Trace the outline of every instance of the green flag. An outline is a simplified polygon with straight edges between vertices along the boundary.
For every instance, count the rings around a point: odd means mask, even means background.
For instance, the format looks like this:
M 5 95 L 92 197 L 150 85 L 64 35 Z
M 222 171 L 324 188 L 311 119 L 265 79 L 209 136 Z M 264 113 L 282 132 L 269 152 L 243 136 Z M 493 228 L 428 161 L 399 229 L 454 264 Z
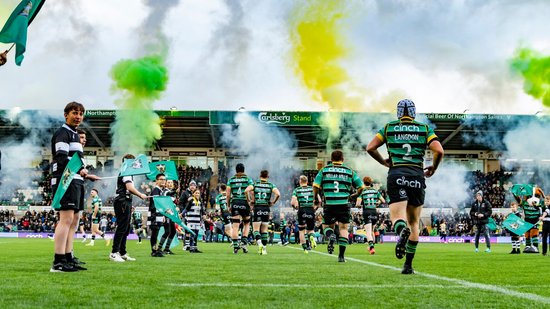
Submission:
M 150 170 L 147 158 L 144 154 L 139 154 L 136 159 L 125 159 L 120 170 L 120 176 L 131 176 L 136 175 L 149 174 Z
M 167 179 L 170 180 L 179 180 L 178 173 L 176 167 L 175 162 L 171 161 L 159 161 L 157 162 L 153 162 L 149 163 L 149 167 L 151 171 L 152 172 L 147 175 L 147 179 L 154 180 L 159 173 L 161 173 L 165 174 Z
M 61 207 L 60 202 L 64 195 L 71 182 L 76 174 L 81 168 L 83 164 L 78 153 L 75 153 L 67 165 L 59 181 L 58 186 L 53 199 L 51 206 L 52 208 L 57 210 Z
M 154 196 L 153 198 L 155 207 L 158 211 L 168 218 L 182 227 L 187 231 L 194 235 L 196 234 L 191 230 L 183 223 L 179 217 L 175 206 L 173 201 L 171 197 L 167 196 Z
M 512 194 L 519 197 L 524 196 L 533 196 L 535 187 L 535 185 L 531 184 L 516 184 L 512 186 L 511 191 Z
M 488 221 L 487 228 L 493 231 L 495 231 L 497 228 L 497 226 L 495 221 L 491 216 Z
M 512 213 L 506 219 L 503 223 L 503 227 L 507 229 L 509 231 L 517 235 L 522 235 L 527 231 L 531 229 L 534 225 L 525 221 L 516 215 Z
M 41 8 L 45 0 L 23 0 L 14 10 L 6 22 L 0 33 L 0 42 L 7 43 L 16 43 L 16 52 L 15 61 L 18 66 L 20 66 L 23 60 L 26 48 L 27 34 L 27 28 Z

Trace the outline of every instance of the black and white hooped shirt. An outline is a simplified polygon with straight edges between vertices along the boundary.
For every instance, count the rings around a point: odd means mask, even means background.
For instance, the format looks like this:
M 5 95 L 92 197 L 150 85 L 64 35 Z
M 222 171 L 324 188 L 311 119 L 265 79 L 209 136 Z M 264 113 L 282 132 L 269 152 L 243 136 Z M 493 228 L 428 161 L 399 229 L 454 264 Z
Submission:
M 51 143 L 52 159 L 51 172 L 52 170 L 52 185 L 56 185 L 61 177 L 64 170 L 70 160 L 75 153 L 79 154 L 82 159 L 83 155 L 83 147 L 80 141 L 79 135 L 75 128 L 63 123 L 63 126 L 56 131 L 52 137 Z M 84 179 L 77 173 L 73 179 L 82 180 Z

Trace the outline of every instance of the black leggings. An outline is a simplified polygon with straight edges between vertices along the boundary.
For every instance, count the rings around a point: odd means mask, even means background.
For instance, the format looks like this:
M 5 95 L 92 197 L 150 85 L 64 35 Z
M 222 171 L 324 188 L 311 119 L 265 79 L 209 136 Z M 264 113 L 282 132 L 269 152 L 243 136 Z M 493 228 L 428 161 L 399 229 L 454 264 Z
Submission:
M 199 230 L 197 229 L 192 229 L 192 231 L 196 234 L 194 235 L 190 235 L 190 245 L 193 249 L 193 247 L 197 247 L 198 241 Z
M 165 242 L 166 242 L 165 250 L 169 250 L 172 241 L 176 234 L 176 230 L 175 223 L 168 219 L 166 220 L 168 221 L 163 224 L 164 230 L 164 232 L 162 236 L 160 241 L 159 248 L 162 248 Z
M 113 240 L 112 253 L 119 252 L 121 256 L 126 254 L 126 241 L 130 231 L 131 202 L 130 200 L 115 199 L 114 203 L 114 207 L 115 215 L 117 219 L 117 226 Z

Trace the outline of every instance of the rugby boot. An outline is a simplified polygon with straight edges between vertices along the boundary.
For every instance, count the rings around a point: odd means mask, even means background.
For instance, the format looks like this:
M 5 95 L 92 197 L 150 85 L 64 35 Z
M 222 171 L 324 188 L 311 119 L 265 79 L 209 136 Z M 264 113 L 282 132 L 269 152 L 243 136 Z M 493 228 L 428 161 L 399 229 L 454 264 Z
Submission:
M 401 274 L 413 274 L 415 273 L 411 265 L 404 264 L 403 268 L 401 272 Z
M 312 248 L 315 249 L 317 246 L 317 244 L 314 236 L 310 236 L 309 238 L 310 242 Z
M 399 236 L 399 239 L 396 245 L 395 250 L 395 255 L 398 259 L 402 259 L 405 256 L 406 252 L 406 244 L 410 235 L 410 230 L 408 227 L 404 227 L 406 228 L 403 228 Z
M 327 246 L 327 250 L 329 254 L 332 254 L 334 251 L 334 244 L 336 241 L 336 236 L 337 235 L 333 234 L 329 237 L 329 241 Z

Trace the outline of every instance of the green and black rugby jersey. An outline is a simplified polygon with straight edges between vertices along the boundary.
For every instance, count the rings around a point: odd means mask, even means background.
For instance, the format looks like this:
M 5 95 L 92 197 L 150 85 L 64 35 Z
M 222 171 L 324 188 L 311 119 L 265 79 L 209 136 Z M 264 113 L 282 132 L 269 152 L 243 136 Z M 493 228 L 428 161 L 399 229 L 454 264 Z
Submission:
M 297 198 L 297 200 L 300 208 L 312 208 L 313 206 L 314 197 L 313 192 L 313 187 L 309 186 L 301 186 L 299 187 L 294 189 L 292 196 L 298 197 Z
M 221 193 L 217 195 L 215 201 L 216 204 L 219 205 L 221 211 L 224 212 L 228 212 L 227 201 L 227 197 L 222 194 Z
M 95 196 L 92 200 L 91 204 L 92 206 L 92 215 L 96 205 L 98 208 L 98 210 L 96 214 L 96 217 L 100 217 L 101 215 L 102 204 L 102 200 L 98 197 L 100 196 Z
M 381 193 L 377 190 L 373 188 L 369 188 L 363 190 L 360 197 L 362 203 L 363 209 L 376 209 L 377 204 L 381 197 Z
M 413 166 L 423 168 L 424 157 L 427 146 L 433 141 L 438 139 L 433 129 L 426 124 L 418 122 L 411 118 L 405 116 L 398 120 L 387 123 L 376 135 L 382 142 L 386 144 L 392 167 L 405 166 Z
M 362 181 L 355 171 L 345 165 L 338 162 L 333 162 L 320 170 L 314 180 L 313 186 L 319 188 L 323 191 L 325 200 L 325 205 L 329 206 L 336 205 L 347 205 L 349 197 L 352 191 L 352 187 L 359 188 L 364 186 Z
M 246 196 L 245 192 L 246 188 L 250 185 L 254 185 L 253 180 L 245 174 L 237 174 L 229 179 L 227 185 L 231 191 L 231 200 L 246 200 Z
M 135 210 L 133 213 L 133 216 L 134 222 L 141 222 L 142 220 L 142 213 L 139 211 Z
M 255 206 L 269 206 L 271 199 L 273 190 L 277 187 L 272 183 L 266 180 L 259 180 L 254 183 L 254 188 L 253 193 L 254 191 L 255 203 L 254 201 Z
M 534 220 L 538 220 L 538 219 L 542 214 L 542 208 L 537 205 L 537 206 L 530 205 L 528 201 L 523 201 L 520 205 L 520 206 L 523 210 L 525 218 L 525 220 L 533 221 Z

